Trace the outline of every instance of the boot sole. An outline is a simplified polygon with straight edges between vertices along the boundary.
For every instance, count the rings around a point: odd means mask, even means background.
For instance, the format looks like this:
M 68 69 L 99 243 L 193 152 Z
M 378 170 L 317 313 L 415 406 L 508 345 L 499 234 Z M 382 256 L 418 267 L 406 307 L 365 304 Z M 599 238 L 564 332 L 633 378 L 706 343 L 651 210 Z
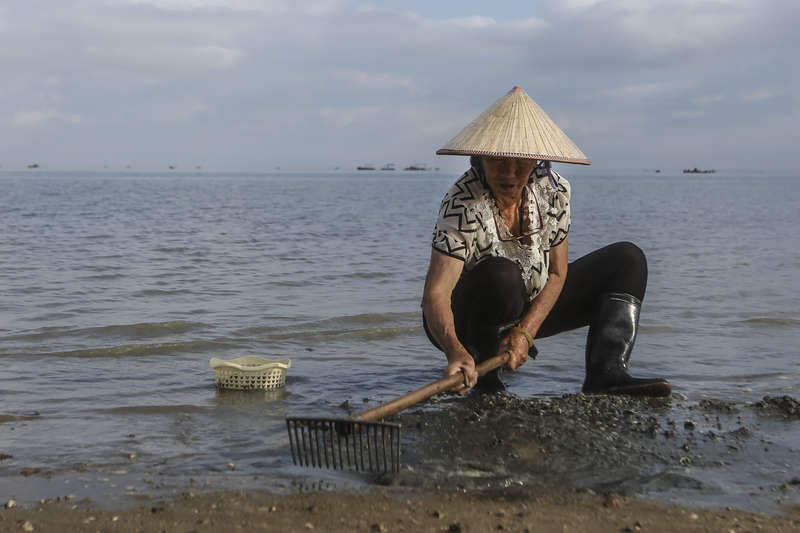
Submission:
M 624 386 L 614 386 L 599 390 L 581 390 L 585 394 L 616 394 L 633 396 L 664 397 L 671 395 L 671 386 L 669 382 L 665 381 L 641 384 L 635 384 Z

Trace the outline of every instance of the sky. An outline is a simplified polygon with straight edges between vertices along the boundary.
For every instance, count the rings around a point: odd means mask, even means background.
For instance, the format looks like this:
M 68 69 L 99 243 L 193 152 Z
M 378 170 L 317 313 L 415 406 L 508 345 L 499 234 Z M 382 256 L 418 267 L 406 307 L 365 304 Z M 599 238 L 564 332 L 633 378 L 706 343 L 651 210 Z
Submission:
M 246 171 L 350 169 L 359 164 L 420 164 L 454 171 L 466 166 L 463 157 L 436 156 L 434 152 L 515 85 L 521 85 L 593 162 L 592 170 L 711 168 L 792 172 L 800 166 L 798 81 L 800 2 L 793 0 L 547 0 L 507 1 L 207 0 L 0 0 L 0 169 L 19 169 L 35 162 L 48 169 L 195 169 Z

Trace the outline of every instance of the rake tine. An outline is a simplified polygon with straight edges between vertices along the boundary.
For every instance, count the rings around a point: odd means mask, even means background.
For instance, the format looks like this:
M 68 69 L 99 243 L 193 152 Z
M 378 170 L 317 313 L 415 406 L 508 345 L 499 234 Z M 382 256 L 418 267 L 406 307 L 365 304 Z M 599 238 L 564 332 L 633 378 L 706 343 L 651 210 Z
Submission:
M 380 447 L 383 452 L 383 470 L 384 472 L 388 471 L 387 451 L 386 442 L 386 430 L 385 426 L 381 426 L 381 447 Z
M 369 426 L 366 430 L 367 449 L 367 453 L 369 461 L 370 473 L 375 471 L 373 463 L 373 455 L 372 444 L 374 444 L 374 439 L 371 435 Z
M 331 436 L 333 442 L 335 438 L 336 448 L 337 453 L 338 451 L 339 468 L 344 470 L 344 466 L 342 461 L 341 444 L 341 437 L 338 433 L 338 431 L 332 431 Z M 331 427 L 335 428 L 335 424 L 333 422 Z
M 295 436 L 295 440 L 297 447 L 298 462 L 301 466 L 308 463 L 306 455 L 305 443 L 303 437 L 303 433 L 301 428 L 299 428 L 299 423 L 296 419 L 293 424 L 293 428 Z
M 349 431 L 345 431 L 345 448 L 347 460 L 348 468 L 353 469 L 350 454 L 350 444 Z
M 308 459 L 305 441 L 305 432 L 302 428 L 299 420 L 294 420 L 294 425 L 295 439 L 298 444 L 298 454 L 299 464 L 302 466 L 308 466 Z
M 354 450 L 354 454 L 360 455 L 360 461 L 361 471 L 364 471 L 365 469 L 363 450 L 363 442 L 362 438 L 361 425 L 357 426 L 358 430 L 358 439 L 359 443 L 358 450 Z M 358 454 L 359 450 L 362 453 Z
M 286 421 L 290 444 L 290 448 L 292 456 L 293 464 L 297 465 L 297 462 L 295 454 L 295 447 L 294 443 L 292 439 L 292 423 L 288 418 Z
M 399 428 L 395 428 L 394 432 L 394 437 L 393 441 L 395 444 L 393 455 L 394 459 L 393 461 L 394 465 L 394 471 L 399 473 L 400 467 L 400 432 Z
M 337 437 L 335 433 L 334 423 L 329 421 L 328 423 L 329 437 L 331 448 L 331 453 L 333 469 L 335 470 L 337 469 L 336 458 L 336 441 Z
M 316 423 L 315 421 L 310 421 L 307 427 L 308 441 L 308 448 L 312 467 L 318 467 L 317 460 L 317 450 L 314 445 L 315 432 L 314 430 Z
M 322 468 L 322 463 L 324 451 L 324 447 L 320 447 L 320 428 L 321 422 L 317 421 L 315 424 L 315 435 L 316 451 L 319 467 Z
M 320 424 L 322 428 L 322 433 L 321 438 L 322 442 L 323 452 L 326 468 L 330 468 L 328 457 L 329 454 L 326 440 L 326 436 L 325 432 L 327 429 L 327 423 L 324 421 Z

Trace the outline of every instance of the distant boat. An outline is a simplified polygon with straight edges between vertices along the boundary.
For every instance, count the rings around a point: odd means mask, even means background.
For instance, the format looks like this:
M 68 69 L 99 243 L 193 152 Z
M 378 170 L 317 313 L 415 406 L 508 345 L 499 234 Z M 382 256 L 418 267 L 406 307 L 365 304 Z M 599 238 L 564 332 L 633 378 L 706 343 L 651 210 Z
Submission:
M 40 168 L 39 164 L 35 163 L 27 165 L 28 170 L 29 169 L 36 169 Z
M 701 170 L 696 167 L 692 169 L 685 169 L 684 168 L 683 173 L 704 174 L 715 173 L 715 169 L 713 169 Z
M 425 171 L 426 169 L 427 168 L 423 165 L 415 164 L 408 166 L 404 168 L 404 170 L 409 171 Z
M 375 169 L 375 167 L 371 165 L 360 165 L 356 167 L 358 171 L 359 170 L 363 170 L 374 171 Z
M 394 171 L 395 169 L 395 167 L 393 163 L 388 163 L 383 166 L 382 166 L 380 170 L 387 171 Z

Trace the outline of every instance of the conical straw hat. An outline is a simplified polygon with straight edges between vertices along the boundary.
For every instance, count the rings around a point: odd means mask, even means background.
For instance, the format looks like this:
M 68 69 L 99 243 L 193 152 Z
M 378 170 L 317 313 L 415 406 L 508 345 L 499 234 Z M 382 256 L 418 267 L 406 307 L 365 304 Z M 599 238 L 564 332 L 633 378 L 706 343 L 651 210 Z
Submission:
M 442 148 L 436 151 L 437 155 L 486 155 L 523 158 L 554 161 L 589 165 L 591 163 L 583 153 L 530 97 L 521 87 L 515 86 L 452 139 Z

